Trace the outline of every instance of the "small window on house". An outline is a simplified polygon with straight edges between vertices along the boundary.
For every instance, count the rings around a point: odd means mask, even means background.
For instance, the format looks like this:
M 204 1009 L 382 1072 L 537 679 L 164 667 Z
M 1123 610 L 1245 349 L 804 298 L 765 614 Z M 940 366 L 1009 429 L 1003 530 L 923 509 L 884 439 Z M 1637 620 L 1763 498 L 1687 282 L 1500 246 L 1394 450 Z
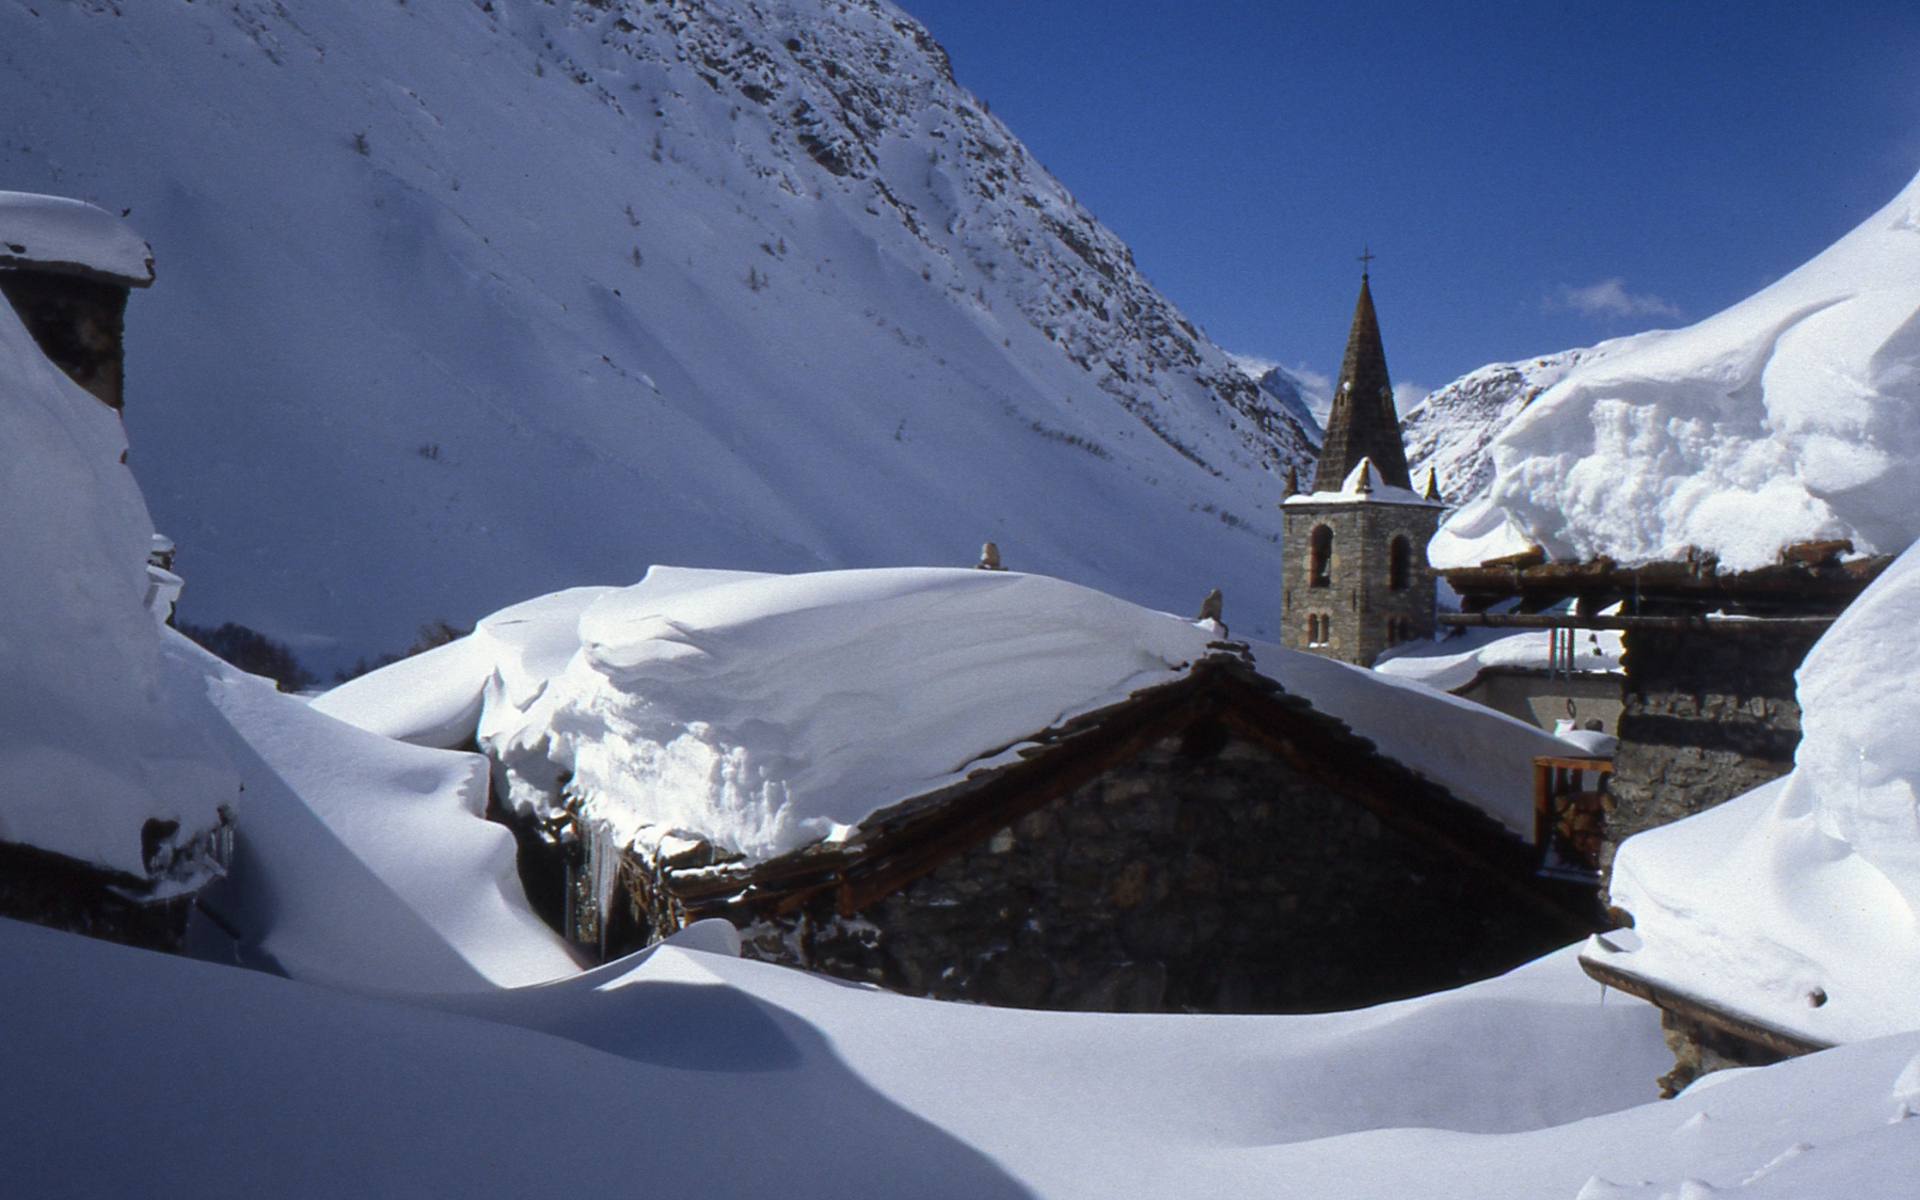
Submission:
M 1319 525 L 1312 530 L 1310 537 L 1309 581 L 1312 588 L 1330 587 L 1330 567 L 1333 544 L 1333 532 L 1330 527 Z
M 1390 549 L 1389 586 L 1394 590 L 1404 590 L 1411 586 L 1412 570 L 1412 548 L 1410 540 L 1406 535 L 1400 535 L 1393 538 Z

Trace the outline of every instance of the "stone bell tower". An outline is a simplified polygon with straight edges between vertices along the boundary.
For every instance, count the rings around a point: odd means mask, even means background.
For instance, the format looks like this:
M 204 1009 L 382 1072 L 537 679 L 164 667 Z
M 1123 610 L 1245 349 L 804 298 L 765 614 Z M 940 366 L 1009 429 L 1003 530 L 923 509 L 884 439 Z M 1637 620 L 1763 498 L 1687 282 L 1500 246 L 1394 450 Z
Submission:
M 1427 546 L 1444 511 L 1430 473 L 1421 492 L 1413 490 L 1367 273 L 1363 272 L 1361 286 L 1311 492 L 1290 494 L 1283 503 L 1281 645 L 1368 667 L 1389 646 L 1434 634 L 1436 585 L 1427 571 Z

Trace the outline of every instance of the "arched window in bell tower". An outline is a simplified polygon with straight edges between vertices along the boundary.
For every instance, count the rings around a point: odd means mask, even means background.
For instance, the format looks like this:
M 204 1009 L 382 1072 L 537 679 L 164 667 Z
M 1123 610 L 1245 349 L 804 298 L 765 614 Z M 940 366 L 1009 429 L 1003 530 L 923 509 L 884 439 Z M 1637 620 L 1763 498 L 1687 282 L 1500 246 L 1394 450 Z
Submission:
M 1404 590 L 1410 587 L 1412 582 L 1412 547 L 1410 539 L 1405 535 L 1400 535 L 1393 538 L 1390 548 L 1389 581 L 1391 590 Z
M 1330 570 L 1333 542 L 1333 530 L 1325 525 L 1316 525 L 1310 534 L 1309 582 L 1312 588 L 1330 587 Z

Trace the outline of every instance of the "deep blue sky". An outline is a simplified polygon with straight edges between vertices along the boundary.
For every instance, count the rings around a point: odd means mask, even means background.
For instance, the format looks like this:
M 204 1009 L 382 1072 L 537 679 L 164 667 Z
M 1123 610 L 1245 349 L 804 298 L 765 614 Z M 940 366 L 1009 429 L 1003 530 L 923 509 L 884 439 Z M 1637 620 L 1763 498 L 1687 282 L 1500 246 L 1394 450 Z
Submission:
M 1890 198 L 1920 169 L 1920 3 L 1300 3 L 1217 0 L 901 0 L 950 51 L 958 80 L 980 95 L 1078 199 L 1130 243 L 1145 273 L 1225 348 L 1329 372 L 1337 369 L 1364 243 L 1376 253 L 1372 279 L 1395 381 L 1438 386 L 1483 363 L 1544 353 L 1654 326 L 1690 323 L 1733 303 L 1812 256 Z

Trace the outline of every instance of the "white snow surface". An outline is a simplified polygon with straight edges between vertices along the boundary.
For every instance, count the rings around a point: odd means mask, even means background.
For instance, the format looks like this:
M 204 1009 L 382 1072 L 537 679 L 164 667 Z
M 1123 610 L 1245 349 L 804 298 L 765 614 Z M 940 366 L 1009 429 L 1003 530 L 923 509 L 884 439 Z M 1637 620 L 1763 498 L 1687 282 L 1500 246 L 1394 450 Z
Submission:
M 167 629 L 169 665 L 214 704 L 225 719 L 224 747 L 247 785 L 232 873 L 200 898 L 240 934 L 234 959 L 313 983 L 380 993 L 450 993 L 534 984 L 575 974 L 579 968 L 562 941 L 528 907 L 515 866 L 515 843 L 506 828 L 485 820 L 489 769 L 483 756 L 402 744 L 315 712 L 303 699 L 278 693 L 271 681 L 243 673 Z
M 689 948 L 662 946 L 555 985 L 411 1004 L 347 994 L 0 921 L 0 1005 L 9 1015 L 0 1032 L 0 1150 L 11 1188 L 25 1195 L 194 1197 L 386 1195 L 528 1196 L 845 1197 L 1086 1198 L 1299 1196 L 1407 1200 L 1841 1196 L 1877 1200 L 1909 1197 L 1920 1152 L 1920 1121 L 1896 1119 L 1920 1102 L 1920 1035 L 1890 1038 L 1757 1070 L 1720 1073 L 1672 1101 L 1653 1101 L 1653 1078 L 1669 1065 L 1653 1008 L 1586 981 L 1567 951 L 1470 988 L 1357 1012 L 1293 1017 L 1080 1014 L 1008 1010 L 915 999 Z
M 1404 419 L 1401 426 L 1410 470 L 1416 479 L 1425 468 L 1438 471 L 1440 492 L 1448 505 L 1459 506 L 1482 498 L 1493 481 L 1494 467 L 1487 447 L 1535 399 L 1581 362 L 1610 353 L 1620 342 L 1607 342 L 1593 348 L 1564 351 L 1520 362 L 1488 364 L 1427 395 Z
M 374 732 L 426 745 L 456 745 L 473 736 L 501 764 L 496 782 L 507 802 L 522 812 L 556 808 L 564 773 L 586 812 L 620 841 L 695 834 L 755 860 L 844 833 L 878 808 L 960 781 L 970 771 L 1012 760 L 1019 744 L 1044 729 L 1177 677 L 1223 633 L 1219 626 L 1158 613 L 1061 580 L 1009 572 L 913 567 L 780 576 L 655 566 L 630 589 L 577 589 L 515 606 L 481 621 L 474 635 L 351 681 L 314 700 L 313 707 Z M 1531 756 L 1566 752 L 1566 746 L 1533 726 L 1429 688 L 1255 642 L 1257 668 L 1373 740 L 1384 751 L 1528 836 L 1531 831 Z
M 31 266 L 44 269 L 69 270 L 76 268 L 108 276 L 132 286 L 145 286 L 153 282 L 153 261 L 149 245 L 117 217 L 92 204 L 70 198 L 0 190 L 0 266 Z
M 1438 502 L 1428 500 L 1421 494 L 1409 489 L 1387 485 L 1377 467 L 1367 458 L 1362 458 L 1345 477 L 1338 491 L 1301 493 L 1288 497 L 1283 503 L 1287 505 L 1342 503 L 1378 503 L 1438 507 Z
M 0 4 L 0 110 L 8 114 L 0 187 L 83 196 L 134 221 L 156 248 L 162 276 L 128 311 L 128 424 L 154 517 L 179 543 L 189 621 L 236 621 L 285 641 L 320 671 L 406 644 L 423 619 L 465 622 L 510 602 L 596 579 L 631 579 L 657 560 L 787 571 L 903 563 L 966 565 L 993 539 L 1012 568 L 1050 573 L 1176 611 L 1221 586 L 1250 633 L 1268 625 L 1285 466 L 1309 458 L 1311 439 L 1139 274 L 1128 253 L 950 73 L 944 52 L 916 20 L 884 0 L 365 3 L 361 0 L 238 0 L 219 4 Z
M 128 444 L 115 412 L 73 383 L 42 355 L 9 305 L 0 302 L 0 527 L 7 531 L 8 563 L 0 589 L 0 841 L 25 843 L 150 883 L 156 897 L 201 886 L 219 869 L 210 837 L 239 799 L 237 776 L 208 738 L 217 718 L 202 700 L 174 694 L 162 668 L 157 612 L 149 610 L 148 556 L 155 534 L 139 489 L 123 460 Z M 142 831 L 149 821 L 178 823 L 150 863 L 143 852 Z
M 1490 446 L 1496 473 L 1488 497 L 1451 517 L 1429 548 L 1435 567 L 1465 567 L 1539 545 L 1556 562 L 1607 556 L 1625 564 L 1684 557 L 1691 547 L 1716 556 L 1724 570 L 1744 571 L 1774 562 L 1781 548 L 1800 541 L 1847 538 L 1861 554 L 1898 554 L 1920 534 L 1920 178 L 1878 212 L 1812 260 L 1743 302 L 1687 329 L 1641 333 L 1577 367 L 1525 409 Z
M 1547 670 L 1551 661 L 1551 636 L 1548 630 L 1513 632 L 1484 628 L 1464 629 L 1440 640 L 1413 642 L 1391 649 L 1374 666 L 1375 671 L 1401 679 L 1416 681 L 1448 693 L 1468 685 L 1487 667 L 1502 667 Z M 1623 649 L 1619 631 L 1581 630 L 1576 639 L 1573 667 L 1577 671 L 1620 672 Z
M 1065 719 L 1173 679 L 1206 651 L 1218 628 L 1157 613 L 1044 575 L 945 568 L 898 568 L 782 576 L 655 567 L 631 588 L 567 592 L 483 620 L 475 636 L 350 683 L 315 701 L 320 709 L 413 740 L 473 732 L 504 765 L 509 799 L 519 808 L 557 805 L 557 772 L 566 770 L 583 812 L 625 843 L 640 833 L 691 832 L 756 860 L 843 832 L 879 807 L 959 781 L 971 770 L 1010 759 L 1013 745 Z M 548 642 L 553 651 L 495 673 L 490 663 L 514 637 Z M 453 726 L 444 715 L 471 712 L 479 699 L 471 726 Z M 416 692 L 434 705 L 402 719 Z M 415 681 L 428 675 L 447 681 L 420 689 Z
M 1613 869 L 1612 900 L 1635 915 L 1635 931 L 1606 935 L 1616 950 L 1595 942 L 1592 956 L 1818 1042 L 1851 1042 L 1920 1027 L 1920 809 L 1920 588 L 1920 553 L 1908 550 L 1861 595 L 1810 652 L 1797 675 L 1804 733 L 1791 774 L 1693 818 L 1635 836 L 1622 845 Z

